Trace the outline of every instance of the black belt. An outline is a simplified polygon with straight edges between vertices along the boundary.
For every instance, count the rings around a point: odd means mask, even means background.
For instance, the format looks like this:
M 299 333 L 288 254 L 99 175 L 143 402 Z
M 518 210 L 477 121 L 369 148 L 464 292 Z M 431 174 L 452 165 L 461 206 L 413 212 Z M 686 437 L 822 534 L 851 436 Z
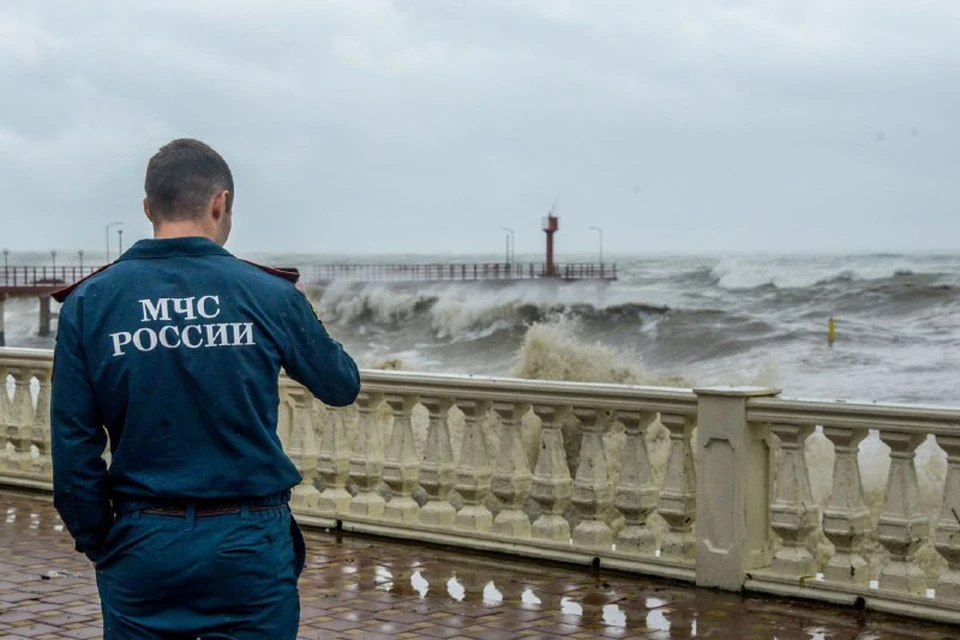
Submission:
M 198 505 L 195 509 L 195 517 L 207 517 L 240 513 L 242 509 L 242 505 L 238 504 L 223 504 L 212 506 L 204 506 Z M 187 516 L 188 508 L 179 506 L 163 506 L 158 507 L 143 509 L 142 513 L 184 518 Z M 285 505 L 279 504 L 273 505 L 250 505 L 246 508 L 252 512 L 262 511 L 280 508 Z

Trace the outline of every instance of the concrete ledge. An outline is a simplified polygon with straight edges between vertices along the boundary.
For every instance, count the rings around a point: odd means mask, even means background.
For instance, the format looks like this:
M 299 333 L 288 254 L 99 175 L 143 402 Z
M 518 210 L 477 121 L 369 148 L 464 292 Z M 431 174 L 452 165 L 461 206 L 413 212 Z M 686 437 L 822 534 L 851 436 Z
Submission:
M 753 574 L 744 584 L 744 591 L 797 599 L 797 598 L 853 607 L 861 600 L 865 609 L 880 612 L 956 625 L 960 625 L 960 607 L 954 607 L 931 598 L 903 595 L 874 589 L 858 587 L 845 587 L 817 581 L 807 581 L 802 584 L 784 579 L 778 576 Z
M 534 540 L 515 540 L 505 539 L 489 533 L 444 530 L 418 525 L 407 525 L 351 517 L 342 520 L 342 530 L 390 538 L 435 544 L 527 558 L 541 559 L 587 567 L 595 567 L 598 560 L 601 568 L 664 578 L 691 583 L 695 582 L 695 569 L 692 562 L 687 564 L 661 560 L 653 556 L 640 558 L 609 551 L 584 549 L 572 546 L 567 549 Z

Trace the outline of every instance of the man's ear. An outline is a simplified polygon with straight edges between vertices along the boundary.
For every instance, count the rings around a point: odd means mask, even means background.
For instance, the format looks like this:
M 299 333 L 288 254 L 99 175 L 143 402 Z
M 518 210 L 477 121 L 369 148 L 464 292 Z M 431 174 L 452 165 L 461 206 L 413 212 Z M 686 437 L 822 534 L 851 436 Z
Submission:
M 229 191 L 223 190 L 214 196 L 211 202 L 211 214 L 215 220 L 219 220 L 227 211 L 227 206 Z
M 143 210 L 146 217 L 153 225 L 154 223 L 149 206 L 148 199 L 144 197 L 143 202 Z

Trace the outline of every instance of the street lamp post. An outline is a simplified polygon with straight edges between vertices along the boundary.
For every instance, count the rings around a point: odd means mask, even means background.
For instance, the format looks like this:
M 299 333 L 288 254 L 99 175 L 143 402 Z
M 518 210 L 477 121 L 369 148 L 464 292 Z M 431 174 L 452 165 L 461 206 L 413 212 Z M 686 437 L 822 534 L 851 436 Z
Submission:
M 118 257 L 123 253 L 123 249 L 122 238 L 123 229 L 121 228 L 119 229 L 118 230 Z
M 500 229 L 510 234 L 506 236 L 506 260 L 508 264 L 513 262 L 513 253 L 510 249 L 515 248 L 514 241 L 514 230 L 510 228 L 504 227 Z
M 9 249 L 3 249 L 4 265 L 4 281 L 6 282 L 8 278 L 8 261 Z
M 52 263 L 52 267 L 54 272 L 54 276 L 55 278 L 56 266 L 56 258 L 57 254 L 56 250 L 51 250 Z
M 122 222 L 113 222 L 106 225 L 105 229 L 106 251 L 106 263 L 110 263 L 109 231 L 114 226 L 122 225 Z
M 78 250 L 79 261 L 80 277 L 83 277 L 83 261 L 84 251 L 85 250 L 82 249 Z
M 598 232 L 599 244 L 599 260 L 602 270 L 603 260 L 603 234 L 602 229 L 596 226 L 592 226 L 589 228 Z

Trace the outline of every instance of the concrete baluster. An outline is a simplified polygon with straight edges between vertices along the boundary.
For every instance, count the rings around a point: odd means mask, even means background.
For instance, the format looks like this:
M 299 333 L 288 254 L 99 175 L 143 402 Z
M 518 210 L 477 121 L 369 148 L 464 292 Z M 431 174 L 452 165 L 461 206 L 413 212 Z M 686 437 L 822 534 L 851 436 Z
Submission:
M 333 515 L 347 512 L 352 498 L 346 487 L 349 470 L 350 456 L 350 439 L 349 435 L 354 429 L 348 429 L 344 422 L 348 415 L 348 409 L 328 408 L 326 415 L 326 427 L 322 435 L 318 465 L 318 471 L 324 482 L 324 488 L 318 499 L 318 510 Z
M 12 407 L 10 399 L 7 392 L 7 382 L 9 374 L 8 366 L 0 365 L 0 469 L 6 468 L 9 461 L 7 447 L 8 428 L 12 423 Z
M 610 426 L 612 417 L 610 412 L 593 409 L 575 409 L 574 414 L 579 422 L 583 435 L 580 454 L 579 464 L 573 486 L 572 502 L 577 509 L 581 518 L 573 532 L 573 541 L 576 545 L 592 548 L 609 548 L 613 540 L 613 532 L 604 519 L 607 510 L 612 503 L 613 489 L 609 477 L 603 445 L 603 436 Z
M 454 459 L 448 424 L 449 411 L 452 405 L 452 399 L 432 397 L 421 399 L 421 403 L 427 410 L 429 417 L 428 432 L 419 473 L 419 483 L 428 496 L 428 502 L 420 509 L 419 518 L 421 524 L 437 527 L 452 527 L 456 519 L 456 510 L 447 499 L 454 485 L 455 475 Z
M 532 479 L 531 496 L 542 509 L 541 515 L 533 524 L 531 533 L 534 538 L 567 544 L 572 539 L 569 524 L 563 515 L 572 497 L 572 482 L 565 453 L 562 431 L 562 423 L 572 414 L 569 407 L 558 408 L 550 405 L 536 405 L 533 410 L 541 420 L 541 445 Z
M 412 411 L 420 401 L 417 395 L 388 395 L 386 399 L 393 413 L 393 426 L 383 468 L 383 481 L 393 490 L 393 495 L 386 505 L 384 515 L 385 519 L 400 522 L 418 522 L 420 507 L 411 496 L 417 485 L 418 475 L 420 465 L 411 420 Z
M 938 445 L 947 452 L 948 462 L 942 509 L 936 529 L 934 541 L 937 551 L 949 562 L 949 568 L 941 574 L 936 587 L 936 596 L 938 600 L 951 601 L 955 607 L 960 600 L 960 436 L 937 436 Z
M 31 443 L 38 449 L 38 456 L 33 462 L 34 471 L 46 476 L 52 472 L 50 409 L 51 385 L 52 369 L 40 369 L 35 372 L 39 385 L 39 390 L 31 433 Z
M 492 407 L 500 417 L 503 425 L 500 440 L 500 449 L 491 483 L 491 490 L 503 503 L 503 507 L 494 520 L 493 531 L 498 534 L 515 538 L 529 538 L 531 533 L 530 519 L 522 509 L 532 487 L 532 476 L 520 433 L 520 424 L 523 417 L 530 409 L 530 405 L 522 403 L 495 402 Z
M 647 524 L 647 517 L 657 509 L 659 490 L 653 479 L 645 437 L 646 431 L 656 418 L 656 414 L 650 412 L 628 411 L 620 411 L 617 416 L 625 428 L 626 440 L 622 457 L 620 482 L 615 495 L 613 504 L 623 515 L 627 524 L 620 532 L 616 539 L 617 551 L 629 553 L 646 554 L 654 554 L 657 546 L 656 535 Z
M 770 508 L 771 527 L 784 543 L 773 558 L 772 571 L 790 578 L 813 578 L 818 568 L 812 555 L 805 545 L 806 539 L 819 524 L 819 510 L 813 501 L 807 467 L 804 455 L 804 443 L 816 428 L 812 425 L 772 424 L 769 429 L 780 439 L 782 458 L 776 470 L 777 478 L 777 491 Z
M 465 424 L 460 456 L 455 478 L 455 489 L 463 497 L 464 505 L 456 516 L 456 527 L 465 530 L 485 532 L 492 530 L 492 514 L 483 503 L 490 488 L 492 473 L 482 429 L 482 423 L 491 405 L 489 401 L 458 400 L 457 405 L 464 414 Z
M 914 561 L 915 552 L 929 539 L 930 522 L 920 507 L 916 472 L 914 464 L 916 449 L 926 439 L 923 435 L 880 431 L 880 439 L 890 447 L 891 463 L 886 490 L 884 507 L 879 519 L 877 529 L 878 541 L 890 554 L 890 560 L 880 572 L 879 585 L 880 589 L 919 594 L 925 593 L 926 587 L 925 576 L 922 570 Z
M 31 434 L 34 418 L 34 408 L 31 395 L 30 386 L 32 375 L 32 370 L 25 368 L 14 368 L 11 372 L 15 382 L 15 388 L 8 430 L 8 440 L 13 446 L 13 451 L 10 455 L 8 466 L 11 470 L 22 471 L 28 470 L 31 462 Z
M 865 503 L 857 455 L 859 443 L 869 434 L 866 429 L 824 426 L 823 433 L 833 443 L 835 454 L 833 477 L 833 487 L 823 514 L 823 533 L 835 547 L 835 553 L 824 569 L 824 580 L 832 582 L 863 586 L 870 581 L 868 564 L 859 553 L 860 547 L 867 534 L 870 524 L 870 515 Z
M 696 424 L 695 418 L 681 415 L 661 414 L 661 423 L 670 431 L 670 450 L 667 467 L 659 497 L 658 513 L 667 523 L 669 530 L 661 545 L 661 556 L 683 559 L 691 559 L 695 556 L 696 544 L 693 533 L 693 526 L 696 515 L 696 476 L 691 445 L 691 437 Z
M 358 492 L 350 501 L 350 514 L 372 518 L 381 518 L 384 511 L 385 501 L 378 491 L 381 478 L 384 456 L 378 417 L 379 408 L 384 399 L 384 394 L 377 392 L 372 393 L 361 392 L 357 402 L 359 413 L 359 429 L 353 444 L 349 467 L 349 477 L 357 486 Z
M 314 397 L 303 387 L 294 387 L 287 391 L 293 402 L 292 415 L 287 454 L 302 476 L 302 482 L 292 489 L 291 506 L 296 509 L 314 509 L 318 506 L 320 494 L 314 483 L 317 473 L 319 450 L 313 412 Z

